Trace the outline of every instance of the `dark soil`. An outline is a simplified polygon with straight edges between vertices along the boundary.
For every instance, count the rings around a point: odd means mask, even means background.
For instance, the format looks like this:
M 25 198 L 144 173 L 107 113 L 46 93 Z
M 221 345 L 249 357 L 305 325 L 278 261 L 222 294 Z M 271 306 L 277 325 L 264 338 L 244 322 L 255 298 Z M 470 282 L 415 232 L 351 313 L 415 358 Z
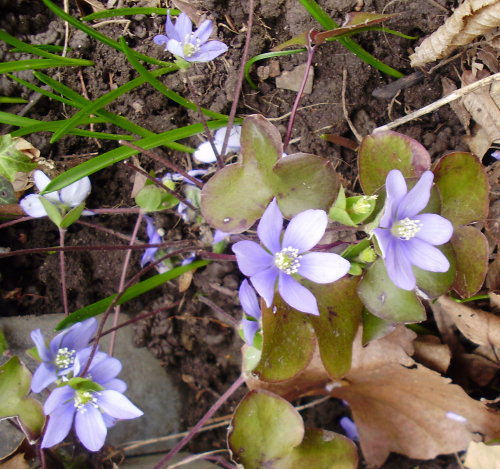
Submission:
M 241 278 L 232 263 L 213 263 L 196 274 L 187 292 L 179 293 L 177 282 L 172 282 L 123 306 L 123 310 L 133 316 L 180 300 L 177 308 L 136 325 L 137 346 L 147 346 L 185 390 L 184 427 L 192 426 L 239 375 L 241 340 L 227 321 L 198 299 L 201 294 L 238 320 L 241 313 L 234 301 Z M 395 100 L 372 97 L 373 90 L 394 81 L 361 61 L 337 43 L 327 43 L 315 55 L 313 92 L 303 98 L 292 138 L 297 139 L 289 150 L 318 154 L 333 161 L 348 190 L 357 191 L 357 171 L 354 153 L 319 138 L 322 133 L 338 134 L 354 140 L 342 110 L 341 97 L 343 70 L 347 71 L 346 104 L 349 116 L 360 135 L 366 135 L 375 128 L 441 97 L 441 77 L 456 77 L 453 69 L 462 65 L 457 60 L 424 77 L 421 82 L 399 93 Z M 166 75 L 161 79 L 166 85 L 203 106 L 219 112 L 229 113 L 244 43 L 247 15 L 240 3 L 224 0 L 202 0 L 201 5 L 218 24 L 218 35 L 231 47 L 224 57 L 209 64 L 197 64 L 187 72 L 188 86 L 184 74 Z M 1 261 L 1 315 L 42 314 L 62 310 L 58 256 L 52 253 L 12 257 Z M 123 55 L 72 30 L 70 40 L 71 56 L 93 60 L 96 66 L 79 69 L 46 70 L 49 75 L 93 99 L 134 78 L 136 74 Z M 67 276 L 70 311 L 117 292 L 123 258 L 123 251 L 87 251 L 67 254 Z M 298 34 L 318 26 L 295 0 L 258 0 L 249 56 L 262 53 Z M 154 132 L 159 132 L 200 121 L 196 114 L 170 102 L 148 85 L 143 85 L 107 108 Z M 36 44 L 64 44 L 64 25 L 39 2 L 20 0 L 16 2 L 1 1 L 0 26 L 19 39 Z M 435 3 L 451 11 L 455 2 L 446 0 L 402 2 L 365 0 L 363 10 L 399 14 L 390 24 L 391 28 L 413 36 L 423 37 L 436 29 L 447 15 Z M 461 141 L 463 127 L 448 106 L 397 130 L 421 141 L 435 158 L 451 150 L 467 149 Z M 271 119 L 284 135 L 295 92 L 277 89 L 273 77 L 260 81 L 258 93 L 245 84 L 238 109 L 239 116 L 259 113 Z M 46 157 L 54 160 L 60 170 L 73 166 L 90 157 L 116 147 L 117 143 L 68 136 L 51 146 L 49 133 L 37 133 L 26 137 Z M 127 167 L 118 164 L 91 177 L 94 189 L 86 204 L 90 207 L 133 207 L 135 201 L 130 197 L 134 175 Z M 116 39 L 124 34 L 131 48 L 164 59 L 165 51 L 153 44 L 152 37 L 162 31 L 164 19 L 141 16 L 133 17 L 126 33 L 122 24 L 110 24 L 98 30 Z M 57 245 L 59 241 L 55 226 L 46 219 L 39 219 L 0 230 L 0 246 L 9 246 L 12 250 Z M 409 51 L 417 42 L 370 31 L 355 39 L 372 54 L 405 74 L 413 73 L 408 60 Z M 37 119 L 54 120 L 69 117 L 74 111 L 45 98 L 38 98 L 3 75 L 0 79 L 0 95 L 35 99 L 36 103 L 27 109 L 22 105 L 3 105 L 3 110 Z M 67 231 L 67 245 L 89 246 L 127 243 L 109 234 L 76 224 Z M 345 412 L 340 404 L 332 402 L 304 412 L 307 425 L 340 431 L 337 419 Z M 154 216 L 157 224 L 165 229 L 167 240 L 200 237 L 200 227 L 186 226 L 175 213 L 167 212 Z M 135 215 L 95 216 L 91 221 L 129 236 L 135 223 Z M 201 434 L 188 449 L 194 452 L 225 447 L 225 430 Z M 354 0 L 322 0 L 321 5 L 340 23 L 355 4 Z M 278 59 L 281 70 L 290 70 L 306 61 L 303 53 Z M 187 168 L 192 164 L 189 156 L 159 148 L 160 153 Z M 460 467 L 447 457 L 419 465 L 426 469 Z M 416 463 L 395 455 L 384 468 L 413 468 Z M 243 394 L 241 389 L 222 409 L 229 414 Z M 0 44 L 1 61 L 14 60 L 5 44 Z M 140 252 L 132 254 L 130 273 L 137 272 Z M 142 157 L 140 162 L 146 170 L 163 168 Z M 30 72 L 20 72 L 17 76 L 35 81 Z M 101 126 L 95 130 L 118 132 L 113 127 Z M 266 69 L 261 68 L 258 75 L 266 77 Z M 197 145 L 200 140 L 193 138 L 188 144 Z M 139 239 L 146 240 L 145 231 L 141 230 Z M 136 1 L 138 7 L 152 2 Z M 260 61 L 256 68 L 269 63 Z

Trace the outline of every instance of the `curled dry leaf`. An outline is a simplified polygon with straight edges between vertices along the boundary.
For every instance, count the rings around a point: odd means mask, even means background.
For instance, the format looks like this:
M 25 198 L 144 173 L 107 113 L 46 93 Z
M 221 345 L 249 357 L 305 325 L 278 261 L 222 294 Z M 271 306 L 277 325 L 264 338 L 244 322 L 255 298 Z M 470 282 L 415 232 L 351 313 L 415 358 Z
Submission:
M 438 337 L 430 335 L 426 335 L 420 336 L 413 343 L 415 350 L 414 358 L 420 363 L 431 369 L 441 373 L 445 373 L 450 365 L 451 357 L 451 352 L 447 344 L 442 344 Z
M 500 365 L 478 354 L 476 349 L 475 353 L 469 354 L 464 354 L 462 357 L 462 361 L 466 369 L 468 377 L 473 381 L 480 386 L 487 386 L 494 378 L 500 369 Z
M 410 56 L 411 66 L 416 67 L 422 66 L 428 63 L 447 56 L 458 46 L 465 45 L 473 41 L 478 36 L 483 35 L 497 27 L 500 26 L 500 2 L 497 0 L 465 0 L 453 13 L 440 28 L 422 42 L 422 44 L 415 49 L 415 53 Z
M 479 345 L 488 345 L 500 347 L 500 317 L 488 312 L 472 308 L 464 304 L 458 303 L 446 296 L 441 296 L 438 300 L 439 304 L 450 318 L 454 321 L 455 325 L 466 338 Z

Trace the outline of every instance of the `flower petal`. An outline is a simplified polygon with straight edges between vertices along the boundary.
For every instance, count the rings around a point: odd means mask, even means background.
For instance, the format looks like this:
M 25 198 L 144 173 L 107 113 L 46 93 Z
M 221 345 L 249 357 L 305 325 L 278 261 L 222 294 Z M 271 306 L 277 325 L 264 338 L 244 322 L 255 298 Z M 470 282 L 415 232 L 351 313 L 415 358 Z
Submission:
M 87 405 L 84 410 L 78 411 L 76 412 L 75 421 L 75 428 L 77 436 L 83 445 L 90 451 L 98 451 L 104 444 L 107 433 L 107 429 L 100 412 L 98 409 L 91 405 Z
M 51 392 L 44 405 L 44 414 L 48 415 L 52 414 L 54 411 L 62 406 L 69 404 L 73 407 L 73 399 L 76 392 L 69 386 L 56 387 L 52 392 Z
M 169 37 L 166 39 L 175 39 L 181 42 L 183 38 L 179 36 L 170 16 L 170 12 L 168 9 L 165 27 L 166 36 Z
M 250 320 L 244 318 L 242 321 L 242 329 L 244 338 L 246 343 L 251 346 L 253 343 L 256 332 L 259 330 L 260 326 L 259 322 Z
M 110 380 L 103 383 L 102 384 L 106 389 L 107 390 L 112 390 L 116 391 L 120 393 L 124 393 L 127 389 L 127 385 L 123 380 L 114 378 Z
M 389 229 L 381 228 L 377 228 L 373 230 L 375 235 L 383 257 L 385 258 L 390 245 L 394 237 Z
M 116 377 L 120 372 L 122 368 L 121 361 L 115 358 L 109 357 L 96 364 L 91 366 L 89 372 L 92 378 L 92 380 L 100 384 L 104 383 Z
M 90 318 L 75 324 L 68 329 L 62 339 L 59 348 L 66 347 L 71 350 L 80 350 L 87 346 L 94 335 L 96 333 L 98 324 L 96 318 Z
M 175 29 L 177 34 L 180 41 L 185 42 L 186 36 L 190 36 L 192 32 L 192 23 L 188 15 L 182 12 L 177 18 L 175 25 Z
M 415 236 L 417 238 L 427 242 L 433 245 L 440 245 L 449 241 L 453 234 L 453 226 L 451 222 L 438 214 L 419 214 L 416 218 L 422 222 L 422 226 Z
M 350 262 L 337 254 L 331 253 L 312 252 L 310 253 L 304 254 L 300 260 L 300 265 L 298 272 L 300 275 L 314 282 L 322 284 L 331 283 L 346 275 L 350 268 Z
M 73 403 L 68 403 L 68 404 L 57 407 L 50 415 L 43 439 L 41 445 L 42 448 L 49 448 L 61 442 L 68 434 L 72 426 L 75 409 Z
M 241 126 L 232 126 L 228 142 L 228 151 L 233 151 L 238 152 L 241 148 Z M 214 138 L 215 142 L 220 144 L 222 146 L 227 130 L 227 127 L 222 127 L 215 132 Z
M 139 409 L 122 394 L 113 390 L 106 390 L 99 393 L 97 401 L 98 405 L 104 412 L 117 419 L 131 419 L 139 417 L 144 413 Z
M 316 299 L 310 291 L 300 284 L 292 277 L 282 272 L 280 272 L 278 284 L 279 292 L 283 300 L 288 304 L 299 311 L 314 315 L 319 316 L 319 312 Z
M 90 193 L 91 189 L 91 185 L 89 177 L 85 177 L 67 186 L 60 190 L 60 198 L 63 203 L 72 207 L 74 207 L 80 204 L 87 198 Z
M 386 270 L 391 281 L 399 288 L 406 290 L 413 290 L 416 286 L 416 280 L 413 272 L 411 263 L 406 256 L 406 251 L 403 244 L 406 242 L 393 237 L 387 248 L 385 259 Z
M 264 212 L 258 226 L 257 231 L 259 238 L 264 245 L 272 254 L 276 254 L 281 250 L 280 241 L 280 237 L 283 226 L 283 217 L 277 203 L 276 198 L 274 198 Z
M 21 207 L 27 215 L 36 218 L 47 216 L 47 213 L 40 200 L 41 196 L 37 194 L 30 194 L 19 201 Z
M 232 246 L 232 249 L 236 256 L 239 269 L 245 276 L 252 276 L 259 272 L 265 270 L 274 265 L 273 260 L 273 256 L 267 252 L 258 244 L 252 241 L 239 241 Z
M 35 371 L 32 378 L 31 386 L 31 390 L 36 393 L 40 392 L 52 383 L 56 381 L 57 379 L 56 371 L 54 366 L 48 365 L 42 362 Z
M 168 43 L 169 39 L 167 36 L 163 35 L 157 35 L 153 37 L 153 42 L 158 45 L 165 45 Z
M 211 20 L 205 20 L 197 29 L 193 34 L 193 37 L 195 37 L 199 39 L 201 43 L 205 43 L 209 38 L 212 32 L 213 26 L 213 24 Z
M 250 276 L 250 280 L 259 295 L 263 297 L 266 303 L 267 307 L 271 306 L 273 301 L 276 281 L 277 277 L 278 277 L 279 269 L 273 266 L 263 271 L 259 272 L 251 277 Z
M 46 186 L 51 182 L 51 180 L 43 171 L 39 170 L 35 170 L 33 174 L 33 176 L 34 182 L 37 188 L 40 192 L 44 191 Z
M 292 247 L 298 249 L 299 253 L 306 252 L 316 245 L 320 241 L 324 234 L 328 221 L 326 211 L 310 209 L 300 213 L 293 217 L 285 231 L 282 243 L 282 248 Z
M 184 59 L 191 62 L 207 62 L 212 60 L 220 55 L 224 53 L 228 50 L 228 46 L 220 41 L 213 40 L 208 42 L 201 46 L 199 50 L 189 57 Z
M 446 272 L 449 270 L 450 264 L 445 255 L 437 248 L 426 242 L 416 238 L 406 241 L 404 246 L 406 255 L 409 261 L 414 265 L 424 270 L 435 272 Z
M 397 208 L 400 202 L 407 193 L 407 187 L 405 179 L 400 170 L 391 170 L 388 174 L 386 180 L 386 191 L 387 195 L 384 212 L 379 225 L 384 228 L 390 228 L 396 216 Z
M 429 201 L 431 189 L 434 177 L 434 174 L 430 171 L 425 171 L 419 180 L 411 190 L 406 195 L 401 201 L 398 206 L 396 217 L 398 221 L 408 217 L 412 218 L 425 208 Z
M 193 157 L 199 162 L 208 164 L 216 161 L 217 159 L 210 142 L 207 141 L 200 144 L 197 148 L 193 154 Z M 215 146 L 219 153 L 222 148 L 222 144 L 218 144 L 216 141 Z
M 52 356 L 49 351 L 46 345 L 45 340 L 42 333 L 40 329 L 37 329 L 32 331 L 30 335 L 32 340 L 35 344 L 38 354 L 43 361 L 47 362 L 52 360 Z
M 257 296 L 254 290 L 246 279 L 242 283 L 239 290 L 239 297 L 241 305 L 243 310 L 247 315 L 252 317 L 258 320 L 261 316 L 261 312 L 258 301 Z
M 184 53 L 182 43 L 175 39 L 169 39 L 165 49 L 169 51 L 169 52 L 177 56 L 185 58 L 184 57 Z

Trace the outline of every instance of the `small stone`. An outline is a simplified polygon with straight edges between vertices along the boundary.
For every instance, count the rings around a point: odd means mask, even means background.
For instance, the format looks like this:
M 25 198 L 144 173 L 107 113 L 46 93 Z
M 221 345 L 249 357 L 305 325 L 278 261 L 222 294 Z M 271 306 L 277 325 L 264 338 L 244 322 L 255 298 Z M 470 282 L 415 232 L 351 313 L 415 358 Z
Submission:
M 286 71 L 282 73 L 282 75 L 276 78 L 276 87 L 281 89 L 285 89 L 298 92 L 300 88 L 307 65 L 303 64 L 296 67 L 291 71 Z M 306 94 L 310 94 L 312 91 L 313 82 L 314 78 L 314 70 L 312 66 L 309 71 L 308 77 L 306 83 L 303 93 Z

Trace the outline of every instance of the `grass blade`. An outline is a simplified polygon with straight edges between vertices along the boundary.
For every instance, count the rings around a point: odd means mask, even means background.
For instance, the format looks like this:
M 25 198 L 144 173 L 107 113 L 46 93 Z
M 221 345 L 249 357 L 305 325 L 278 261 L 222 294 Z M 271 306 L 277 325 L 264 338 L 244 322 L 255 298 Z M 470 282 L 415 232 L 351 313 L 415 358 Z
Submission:
M 161 93 L 171 100 L 188 109 L 196 111 L 199 110 L 195 103 L 191 102 L 167 87 L 153 76 L 150 72 L 137 61 L 133 54 L 133 51 L 127 45 L 123 37 L 121 37 L 120 41 L 127 58 L 136 71 L 152 86 Z M 200 108 L 202 113 L 209 117 L 217 119 L 227 119 L 228 116 L 215 112 L 205 108 Z
M 95 64 L 91 61 L 82 59 L 69 59 L 65 60 L 55 59 L 29 59 L 27 60 L 23 60 L 0 63 L 0 73 L 8 73 L 16 71 L 27 70 L 44 69 L 57 67 L 74 66 L 90 66 Z
M 156 275 L 129 287 L 118 301 L 117 305 L 123 304 L 163 284 L 168 281 L 176 278 L 188 271 L 203 267 L 210 262 L 206 260 L 199 260 L 187 265 L 174 268 L 161 274 Z M 76 323 L 95 316 L 104 312 L 109 306 L 117 295 L 115 294 L 110 296 L 85 307 L 75 311 L 65 318 L 56 326 L 56 330 L 62 330 Z
M 29 102 L 25 99 L 16 97 L 0 97 L 0 104 L 24 104 Z

